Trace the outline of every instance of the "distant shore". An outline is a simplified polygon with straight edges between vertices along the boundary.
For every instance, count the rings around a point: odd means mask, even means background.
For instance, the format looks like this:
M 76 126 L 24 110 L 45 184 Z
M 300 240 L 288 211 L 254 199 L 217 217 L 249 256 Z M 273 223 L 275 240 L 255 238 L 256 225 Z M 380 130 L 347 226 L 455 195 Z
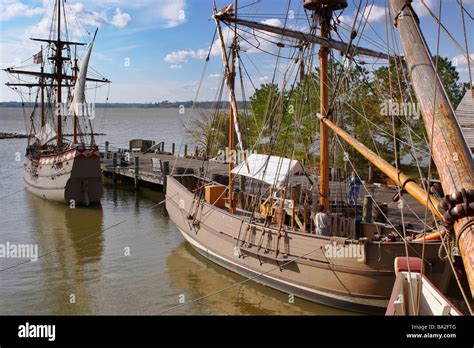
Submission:
M 28 135 L 25 134 L 15 133 L 0 132 L 0 139 L 13 139 L 28 138 Z M 95 136 L 107 135 L 105 133 L 94 133 Z M 66 133 L 68 134 L 62 134 L 65 136 L 71 136 L 74 134 L 70 134 Z M 78 134 L 81 135 L 83 134 Z
M 163 102 L 139 103 L 96 103 L 94 107 L 101 108 L 167 108 L 178 108 L 182 107 L 189 108 L 193 107 L 193 101 L 183 101 L 179 102 L 161 101 Z M 11 101 L 9 102 L 0 102 L 0 107 L 33 107 L 35 103 L 24 103 Z M 198 109 L 213 109 L 216 107 L 216 103 L 212 101 L 201 101 L 195 103 L 194 107 Z M 222 102 L 218 104 L 220 108 L 228 108 L 230 103 L 226 102 Z M 239 108 L 243 107 L 245 103 L 241 101 L 237 103 Z

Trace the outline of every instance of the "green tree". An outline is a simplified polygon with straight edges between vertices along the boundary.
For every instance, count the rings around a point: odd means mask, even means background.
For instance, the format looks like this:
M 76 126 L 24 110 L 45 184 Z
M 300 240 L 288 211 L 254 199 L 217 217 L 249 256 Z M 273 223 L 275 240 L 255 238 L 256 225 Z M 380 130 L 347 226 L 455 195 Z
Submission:
M 450 59 L 446 57 L 436 56 L 436 54 L 433 58 L 434 63 L 437 64 L 438 73 L 444 86 L 450 100 L 454 108 L 456 108 L 462 99 L 466 91 L 466 85 L 459 82 L 459 74 Z

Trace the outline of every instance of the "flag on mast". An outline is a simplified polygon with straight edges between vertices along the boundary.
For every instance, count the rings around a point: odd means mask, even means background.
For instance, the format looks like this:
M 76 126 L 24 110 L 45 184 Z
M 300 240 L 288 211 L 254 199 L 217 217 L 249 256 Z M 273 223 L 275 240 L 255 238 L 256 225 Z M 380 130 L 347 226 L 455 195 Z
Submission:
M 43 62 L 43 60 L 42 51 L 39 52 L 33 56 L 33 60 L 34 64 L 42 64 Z

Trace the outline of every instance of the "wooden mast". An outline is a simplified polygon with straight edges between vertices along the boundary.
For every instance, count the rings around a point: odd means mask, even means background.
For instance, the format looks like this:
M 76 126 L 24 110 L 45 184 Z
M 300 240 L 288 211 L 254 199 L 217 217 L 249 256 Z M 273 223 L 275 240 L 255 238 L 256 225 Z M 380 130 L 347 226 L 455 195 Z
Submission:
M 221 47 L 222 57 L 224 64 L 226 81 L 229 92 L 230 99 L 229 122 L 228 144 L 229 152 L 229 164 L 228 168 L 229 172 L 228 198 L 229 206 L 229 213 L 235 213 L 235 207 L 233 198 L 234 176 L 232 172 L 234 166 L 235 146 L 234 148 L 235 123 L 238 112 L 234 89 L 235 73 L 234 64 L 235 66 L 235 51 L 236 39 L 235 35 L 231 51 L 231 63 L 227 56 L 225 44 L 219 20 L 216 15 L 216 8 L 214 3 L 214 18 L 216 23 L 217 31 Z
M 462 256 L 464 265 L 472 296 L 474 296 L 474 217 L 469 206 L 474 204 L 466 193 L 466 190 L 474 190 L 474 161 L 471 153 L 464 139 L 460 128 L 456 120 L 456 116 L 437 73 L 432 58 L 420 29 L 418 17 L 411 7 L 411 0 L 390 0 L 395 19 L 403 46 L 408 69 L 415 93 L 420 104 L 427 134 L 432 150 L 432 157 L 437 169 L 444 192 L 452 204 L 444 204 L 448 215 L 453 216 L 453 228 L 456 238 L 458 248 Z
M 40 83 L 41 93 L 41 127 L 44 127 L 45 125 L 45 119 L 44 100 L 44 87 L 45 83 L 43 73 L 44 75 L 44 65 L 43 58 L 42 58 L 40 71 L 41 71 Z M 41 46 L 41 52 L 43 52 L 43 46 Z M 41 53 L 42 55 L 44 54 L 42 53 Z
M 76 113 L 74 111 L 73 118 L 73 143 L 76 144 L 77 144 L 77 135 L 78 121 Z M 78 73 L 79 67 L 78 69 L 77 51 L 77 47 L 76 45 L 74 52 L 74 71 L 73 76 L 75 76 L 74 82 L 75 80 L 76 82 L 78 77 Z M 95 36 L 94 34 L 94 38 L 95 40 Z M 97 29 L 96 32 L 97 34 Z
M 61 109 L 62 97 L 61 95 L 62 91 L 61 87 L 62 81 L 62 53 L 61 30 L 61 0 L 57 0 L 57 15 L 58 19 L 57 30 L 56 56 L 56 63 L 57 85 L 57 98 L 56 102 L 57 122 L 57 143 L 58 147 L 62 146 L 62 126 Z
M 320 205 L 325 206 L 325 211 L 329 211 L 329 141 L 328 128 L 324 122 L 320 121 L 320 185 L 319 189 L 320 199 Z M 329 110 L 328 79 L 328 62 L 329 48 L 320 45 L 319 55 L 320 71 L 320 114 L 327 116 Z M 320 36 L 324 39 L 329 39 L 329 21 L 330 20 L 332 11 L 328 8 L 321 8 L 319 15 L 320 23 Z

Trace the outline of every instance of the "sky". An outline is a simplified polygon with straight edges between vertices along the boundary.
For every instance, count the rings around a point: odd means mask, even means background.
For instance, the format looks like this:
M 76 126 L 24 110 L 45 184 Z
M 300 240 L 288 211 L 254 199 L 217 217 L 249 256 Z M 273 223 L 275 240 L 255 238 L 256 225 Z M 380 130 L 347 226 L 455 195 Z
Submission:
M 66 0 L 66 10 L 70 39 L 90 43 L 95 28 L 99 28 L 91 59 L 90 72 L 98 72 L 113 82 L 109 86 L 88 90 L 88 98 L 93 97 L 95 102 L 104 102 L 109 96 L 109 102 L 150 103 L 162 101 L 215 100 L 222 77 L 223 67 L 219 43 L 212 40 L 216 25 L 212 19 L 213 0 Z M 47 38 L 50 29 L 54 0 L 0 0 L 0 68 L 12 67 L 33 68 L 32 56 L 40 50 L 41 44 L 29 38 Z M 250 30 L 241 34 L 247 41 L 241 41 L 241 69 L 244 73 L 244 89 L 247 99 L 261 83 L 270 82 L 276 69 L 280 82 L 286 71 L 291 81 L 292 61 L 288 59 L 295 50 L 291 47 L 280 49 L 275 45 L 281 38 L 273 36 L 254 36 Z M 309 27 L 302 8 L 302 0 L 238 0 L 239 17 L 273 25 L 284 25 L 285 17 L 288 28 L 307 31 Z M 385 52 L 389 48 L 394 47 L 393 41 L 387 46 L 386 6 L 388 0 L 362 0 L 362 9 L 367 4 L 365 15 L 369 20 L 362 34 L 355 38 L 359 45 Z M 459 0 L 441 0 L 441 21 L 461 46 L 465 47 Z M 440 37 L 439 54 L 449 58 L 457 68 L 462 81 L 468 81 L 467 61 L 461 51 L 443 31 Z M 414 0 L 414 7 L 419 16 L 422 29 L 432 53 L 437 51 L 437 24 L 424 8 L 420 0 Z M 462 0 L 467 12 L 464 17 L 469 51 L 474 51 L 474 0 Z M 20 95 L 4 85 L 10 79 L 3 70 L 0 74 L 0 101 L 21 101 Z M 340 21 L 348 28 L 353 24 L 359 0 L 348 0 L 349 7 L 340 13 Z M 438 14 L 440 0 L 424 0 L 434 13 Z M 217 0 L 218 9 L 227 6 L 232 0 Z M 228 43 L 231 37 L 229 28 L 223 27 L 223 33 Z M 381 62 L 368 60 L 368 68 L 380 66 Z M 345 41 L 348 37 L 347 28 L 338 32 Z M 207 65 L 205 58 L 210 50 L 211 56 Z M 389 40 L 392 40 L 392 32 L 389 28 Z M 395 41 L 399 40 L 395 28 Z M 85 51 L 81 47 L 79 57 Z M 359 24 L 361 17 L 360 12 L 357 18 Z

